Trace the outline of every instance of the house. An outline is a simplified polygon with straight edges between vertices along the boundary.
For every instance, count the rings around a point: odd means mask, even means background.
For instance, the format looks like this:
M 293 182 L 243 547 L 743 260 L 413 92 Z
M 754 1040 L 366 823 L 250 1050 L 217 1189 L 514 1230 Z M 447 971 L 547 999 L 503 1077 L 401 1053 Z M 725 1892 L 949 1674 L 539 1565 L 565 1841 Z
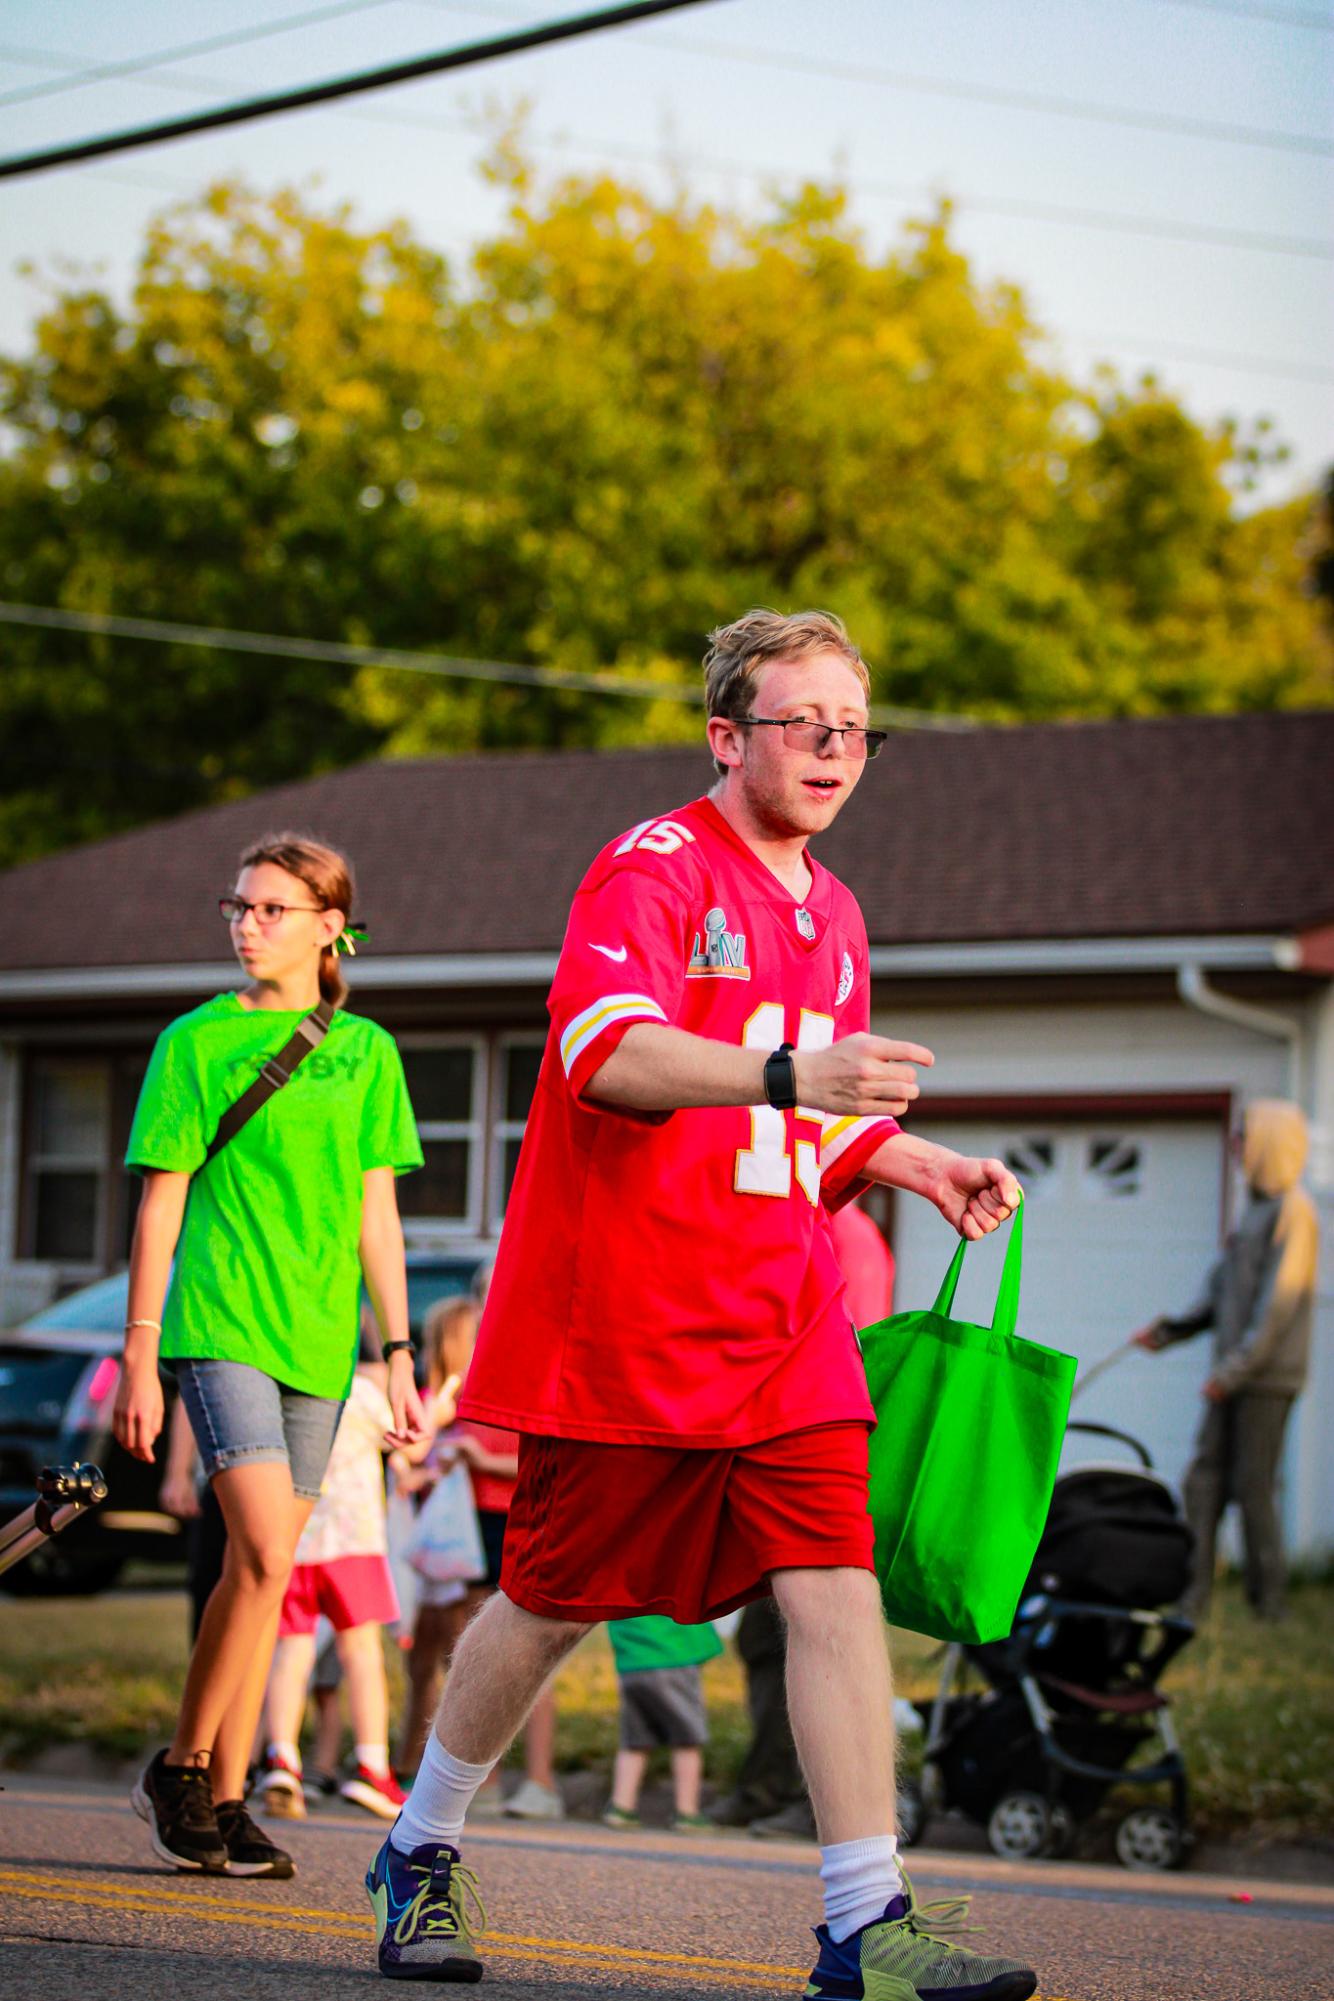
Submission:
M 1334 1546 L 1334 1314 L 1329 1279 L 1334 1210 L 1334 714 L 1285 714 L 896 734 L 818 851 L 862 900 L 871 944 L 875 1026 L 932 1046 L 938 1059 L 912 1123 L 932 1138 L 1009 1158 L 1029 1191 L 1022 1331 L 1095 1362 L 1157 1311 L 1182 1308 L 1195 1292 L 1239 1199 L 1227 1140 L 1247 1100 L 1290 1095 L 1309 1112 L 1326 1249 L 1313 1381 L 1293 1430 L 1284 1489 L 1290 1539 L 1307 1553 Z M 510 754 L 368 764 L 55 855 L 0 876 L 0 1316 L 9 1321 L 55 1291 L 113 1268 L 127 1256 L 134 1190 L 118 1164 L 152 1038 L 170 1017 L 238 979 L 215 900 L 231 886 L 238 850 L 261 832 L 291 825 L 336 842 L 354 857 L 371 943 L 351 968 L 355 1005 L 392 1028 L 404 1051 L 428 1166 L 401 1186 L 414 1236 L 485 1244 L 498 1233 L 543 1044 L 546 995 L 572 894 L 589 859 L 610 837 L 707 789 L 712 772 L 703 749 Z M 1104 1375 L 1076 1413 L 1142 1436 L 1169 1477 L 1183 1472 L 1208 1357 L 1201 1342 L 1152 1358 L 1136 1352 Z M 871 1205 L 898 1254 L 900 1304 L 928 1302 L 948 1262 L 949 1231 L 920 1201 L 875 1196 Z M 960 1302 L 988 1319 L 1000 1253 L 989 1244 L 970 1252 Z

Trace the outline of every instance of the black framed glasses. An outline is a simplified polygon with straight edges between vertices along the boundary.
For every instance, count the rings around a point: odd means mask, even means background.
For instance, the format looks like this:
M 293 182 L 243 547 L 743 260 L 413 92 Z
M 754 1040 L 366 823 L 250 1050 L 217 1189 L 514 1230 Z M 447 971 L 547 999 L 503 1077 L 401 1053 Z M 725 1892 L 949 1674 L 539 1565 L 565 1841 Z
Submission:
M 218 907 L 221 916 L 227 924 L 232 925 L 242 922 L 248 912 L 253 912 L 260 927 L 269 928 L 278 925 L 289 911 L 304 911 L 321 914 L 321 906 L 293 906 L 270 901 L 253 902 L 234 896 L 219 898 Z
M 775 727 L 781 729 L 786 747 L 808 752 L 822 753 L 832 736 L 841 737 L 843 754 L 854 760 L 875 759 L 888 738 L 888 732 L 859 726 L 833 726 L 803 718 L 791 719 L 744 717 L 736 720 L 739 726 Z

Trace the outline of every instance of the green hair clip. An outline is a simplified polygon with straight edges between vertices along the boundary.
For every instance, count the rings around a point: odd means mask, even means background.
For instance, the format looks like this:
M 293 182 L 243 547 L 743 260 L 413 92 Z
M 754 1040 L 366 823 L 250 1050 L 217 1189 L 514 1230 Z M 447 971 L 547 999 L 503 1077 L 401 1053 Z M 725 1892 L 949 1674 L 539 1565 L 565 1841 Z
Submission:
M 337 956 L 356 956 L 357 946 L 368 942 L 369 932 L 366 926 L 348 923 L 334 941 L 334 949 Z

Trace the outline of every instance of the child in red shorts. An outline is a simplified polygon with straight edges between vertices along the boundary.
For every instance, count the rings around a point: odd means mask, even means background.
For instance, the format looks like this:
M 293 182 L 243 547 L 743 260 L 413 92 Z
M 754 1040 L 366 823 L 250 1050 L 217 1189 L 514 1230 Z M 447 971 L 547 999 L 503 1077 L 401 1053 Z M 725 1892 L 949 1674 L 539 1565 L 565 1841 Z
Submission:
M 366 1340 L 336 1437 L 321 1493 L 298 1542 L 292 1574 L 284 1600 L 265 1706 L 266 1756 L 257 1789 L 268 1814 L 281 1818 L 305 1816 L 299 1734 L 316 1652 L 316 1625 L 321 1615 L 331 1623 L 346 1687 L 355 1741 L 354 1768 L 338 1787 L 343 1798 L 382 1818 L 393 1819 L 406 1799 L 390 1767 L 388 1748 L 388 1698 L 382 1647 L 382 1628 L 398 1618 L 398 1603 L 388 1563 L 382 1447 L 393 1420 L 385 1391 L 386 1365 L 367 1358 Z

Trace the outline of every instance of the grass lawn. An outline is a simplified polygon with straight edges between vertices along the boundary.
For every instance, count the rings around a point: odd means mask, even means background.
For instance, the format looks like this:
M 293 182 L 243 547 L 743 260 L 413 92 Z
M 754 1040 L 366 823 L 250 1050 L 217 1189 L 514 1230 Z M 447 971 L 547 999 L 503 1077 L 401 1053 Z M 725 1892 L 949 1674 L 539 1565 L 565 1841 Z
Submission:
M 1252 1621 L 1235 1586 L 1224 1587 L 1205 1627 L 1169 1672 L 1165 1687 L 1172 1696 L 1193 1786 L 1197 1832 L 1208 1837 L 1242 1836 L 1291 1841 L 1329 1838 L 1334 1828 L 1334 1585 L 1298 1588 L 1287 1624 L 1268 1628 Z M 186 1600 L 170 1591 L 130 1591 L 93 1599 L 19 1600 L 0 1597 L 0 1760 L 17 1764 L 49 1746 L 78 1742 L 111 1759 L 128 1759 L 168 1735 L 186 1656 Z M 615 1681 L 604 1632 L 587 1640 L 558 1679 L 559 1757 L 564 1769 L 609 1769 L 616 1741 Z M 748 1742 L 743 1671 L 732 1650 L 704 1669 L 713 1733 L 707 1761 L 710 1777 L 723 1783 L 732 1776 Z M 935 1643 L 904 1632 L 893 1637 L 899 1692 L 917 1698 L 933 1690 Z M 401 1662 L 388 1650 L 395 1692 L 401 1689 Z

